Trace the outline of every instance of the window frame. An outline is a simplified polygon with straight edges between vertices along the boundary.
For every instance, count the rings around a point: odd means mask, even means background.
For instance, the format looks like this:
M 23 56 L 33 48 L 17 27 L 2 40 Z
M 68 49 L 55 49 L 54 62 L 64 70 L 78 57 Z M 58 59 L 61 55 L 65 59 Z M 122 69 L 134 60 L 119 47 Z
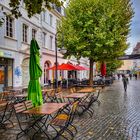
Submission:
M 42 41 L 43 43 L 42 44 L 45 49 L 46 47 L 46 34 L 47 33 L 43 32 L 42 33 L 43 38 L 42 36 Z
M 51 14 L 49 14 L 49 23 L 51 27 L 53 24 L 53 15 Z
M 6 28 L 5 26 L 6 30 L 5 34 L 7 37 L 14 38 L 14 19 L 11 17 L 6 16 Z
M 32 29 L 32 39 L 36 39 L 37 30 L 33 28 Z
M 27 24 L 23 23 L 22 26 L 22 42 L 27 43 L 28 43 L 28 28 L 29 28 Z M 27 28 L 24 28 L 25 27 Z M 25 31 L 25 29 L 26 29 L 26 30 Z
M 50 42 L 50 46 L 49 47 L 51 51 L 53 48 L 53 37 L 54 36 L 50 35 L 50 40 L 49 38 Z

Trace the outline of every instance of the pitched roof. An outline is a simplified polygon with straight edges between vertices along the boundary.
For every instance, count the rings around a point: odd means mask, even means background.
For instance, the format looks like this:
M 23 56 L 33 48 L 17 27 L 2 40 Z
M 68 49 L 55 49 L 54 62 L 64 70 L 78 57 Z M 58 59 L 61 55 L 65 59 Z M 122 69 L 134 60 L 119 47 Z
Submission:
M 133 49 L 133 53 L 139 53 L 140 47 L 140 42 L 137 42 L 137 44 L 135 48 Z

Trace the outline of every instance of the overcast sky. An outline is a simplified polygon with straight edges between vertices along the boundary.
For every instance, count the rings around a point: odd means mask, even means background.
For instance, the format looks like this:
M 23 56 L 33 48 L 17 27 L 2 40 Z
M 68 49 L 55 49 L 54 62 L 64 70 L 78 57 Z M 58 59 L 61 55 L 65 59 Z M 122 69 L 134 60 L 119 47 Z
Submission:
M 130 43 L 130 47 L 129 48 L 126 52 L 126 53 L 130 54 L 135 46 L 136 46 L 137 42 L 140 42 L 140 0 L 132 0 L 133 4 L 134 12 L 135 12 L 134 16 L 132 20 L 131 30 L 130 34 L 128 38 L 128 42 Z

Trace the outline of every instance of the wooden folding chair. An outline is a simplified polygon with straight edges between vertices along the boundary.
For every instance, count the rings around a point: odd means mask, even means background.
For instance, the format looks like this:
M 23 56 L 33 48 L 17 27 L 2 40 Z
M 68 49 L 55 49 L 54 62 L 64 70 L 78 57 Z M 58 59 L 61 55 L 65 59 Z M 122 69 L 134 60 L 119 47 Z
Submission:
M 56 102 L 57 100 L 56 101 L 56 96 L 55 89 L 52 90 L 47 92 L 46 97 L 46 101 L 49 102 Z
M 25 134 L 30 137 L 28 133 L 31 129 L 34 129 L 36 132 L 36 121 L 35 121 L 32 119 L 27 119 L 27 116 L 25 114 L 21 113 L 26 110 L 25 104 L 23 102 L 21 103 L 15 104 L 14 107 L 15 113 L 19 126 L 19 127 L 21 131 L 21 132 L 18 133 L 16 139 L 19 139 L 20 138 Z
M 61 113 L 56 116 L 50 121 L 49 126 L 50 126 L 55 130 L 57 134 L 53 139 L 54 140 L 55 140 L 61 136 L 66 139 L 68 140 L 68 138 L 63 135 L 64 132 L 68 132 L 72 137 L 74 136 L 73 132 L 69 129 L 69 127 L 73 127 L 75 130 L 76 133 L 77 131 L 76 127 L 72 124 L 74 119 L 75 112 L 78 104 L 78 100 L 77 102 L 73 103 L 72 107 L 71 105 L 71 110 L 67 113 Z
M 6 129 L 4 122 L 5 122 L 4 119 L 5 119 L 6 111 L 8 104 L 9 103 L 4 103 L 0 105 L 0 127 Z

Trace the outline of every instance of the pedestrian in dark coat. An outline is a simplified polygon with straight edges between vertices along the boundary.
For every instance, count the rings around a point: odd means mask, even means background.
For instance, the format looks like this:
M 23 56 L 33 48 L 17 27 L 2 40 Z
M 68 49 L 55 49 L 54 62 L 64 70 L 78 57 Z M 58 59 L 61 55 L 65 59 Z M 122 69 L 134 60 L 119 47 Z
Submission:
M 132 74 L 131 73 L 129 75 L 131 81 L 132 77 Z
M 124 87 L 125 93 L 127 91 L 128 79 L 125 75 L 122 75 L 122 80 Z

